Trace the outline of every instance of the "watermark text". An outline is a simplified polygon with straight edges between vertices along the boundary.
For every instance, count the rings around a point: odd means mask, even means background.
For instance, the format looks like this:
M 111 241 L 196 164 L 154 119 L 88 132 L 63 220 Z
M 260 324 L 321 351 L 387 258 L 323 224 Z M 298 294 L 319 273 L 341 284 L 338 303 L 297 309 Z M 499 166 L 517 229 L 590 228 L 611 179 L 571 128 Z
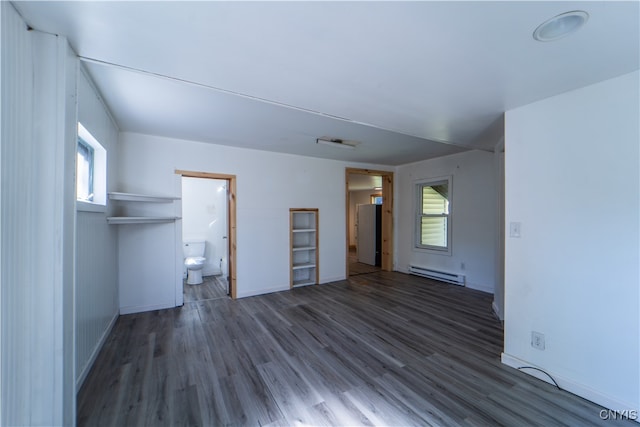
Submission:
M 639 415 L 637 410 L 623 409 L 625 410 L 618 410 L 604 409 L 599 412 L 600 419 L 605 420 L 631 420 L 635 421 L 639 419 Z

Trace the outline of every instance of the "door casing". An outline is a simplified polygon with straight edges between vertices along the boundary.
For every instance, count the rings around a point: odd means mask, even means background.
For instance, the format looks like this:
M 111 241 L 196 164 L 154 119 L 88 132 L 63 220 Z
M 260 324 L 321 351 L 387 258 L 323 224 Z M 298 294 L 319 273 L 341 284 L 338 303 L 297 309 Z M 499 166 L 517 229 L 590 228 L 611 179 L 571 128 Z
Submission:
M 235 300 L 237 295 L 236 272 L 237 268 L 236 251 L 236 197 L 236 176 L 234 175 L 193 171 L 175 170 L 175 173 L 184 177 L 226 180 L 228 184 L 228 257 L 229 289 L 231 298 Z
M 346 223 L 346 248 L 345 265 L 346 277 L 349 277 L 349 213 L 350 200 L 349 187 L 349 174 L 356 174 L 373 175 L 382 177 L 382 195 L 383 199 L 382 208 L 382 242 L 381 269 L 384 271 L 393 271 L 393 204 L 394 206 L 393 193 L 394 173 L 390 171 L 383 171 L 367 169 L 351 168 L 345 168 L 345 185 L 346 203 L 345 207 Z

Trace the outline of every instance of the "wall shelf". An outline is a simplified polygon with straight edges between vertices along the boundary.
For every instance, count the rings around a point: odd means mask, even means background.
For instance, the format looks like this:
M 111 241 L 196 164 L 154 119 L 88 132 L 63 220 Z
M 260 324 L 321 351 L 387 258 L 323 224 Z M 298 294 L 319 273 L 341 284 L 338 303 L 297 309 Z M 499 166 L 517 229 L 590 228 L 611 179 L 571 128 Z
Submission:
M 302 263 L 300 264 L 294 264 L 292 267 L 293 270 L 306 269 L 311 268 L 315 268 L 317 264 L 313 263 Z
M 181 200 L 177 197 L 165 196 L 156 196 L 136 194 L 132 193 L 116 192 L 109 192 L 108 195 L 110 200 L 133 202 L 163 203 L 170 203 L 176 200 Z
M 136 204 L 136 209 L 130 204 L 128 208 L 125 203 L 118 211 L 115 216 L 107 217 L 108 224 L 114 225 L 137 224 L 170 223 L 182 218 L 170 215 L 162 215 L 168 213 L 163 207 L 161 210 L 160 215 L 141 206 Z M 118 192 L 109 192 L 108 196 L 110 200 L 123 202 L 148 203 L 164 203 L 168 204 L 180 199 L 179 197 L 165 196 L 158 196 Z
M 290 209 L 290 288 L 317 284 L 319 280 L 318 265 L 318 209 Z
M 311 280 L 302 280 L 294 281 L 292 287 L 299 287 L 316 284 L 316 281 L 313 279 L 309 279 Z
M 302 246 L 300 247 L 291 247 L 292 251 L 305 251 L 317 249 L 316 248 L 315 246 Z
M 123 216 L 119 217 L 107 217 L 107 222 L 112 225 L 135 224 L 163 223 L 173 222 L 182 218 L 178 217 L 132 217 Z

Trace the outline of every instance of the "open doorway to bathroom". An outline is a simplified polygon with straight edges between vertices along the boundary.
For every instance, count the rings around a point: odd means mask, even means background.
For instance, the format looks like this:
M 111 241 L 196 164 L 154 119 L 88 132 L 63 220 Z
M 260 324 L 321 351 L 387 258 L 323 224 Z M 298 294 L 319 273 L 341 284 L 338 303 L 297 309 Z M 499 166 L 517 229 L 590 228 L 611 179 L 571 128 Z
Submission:
M 186 265 L 183 271 L 183 290 L 184 302 L 200 301 L 219 298 L 236 297 L 235 278 L 235 176 L 198 172 L 180 171 L 175 172 L 181 175 L 182 197 L 182 239 L 183 253 L 199 263 L 194 271 L 190 271 Z

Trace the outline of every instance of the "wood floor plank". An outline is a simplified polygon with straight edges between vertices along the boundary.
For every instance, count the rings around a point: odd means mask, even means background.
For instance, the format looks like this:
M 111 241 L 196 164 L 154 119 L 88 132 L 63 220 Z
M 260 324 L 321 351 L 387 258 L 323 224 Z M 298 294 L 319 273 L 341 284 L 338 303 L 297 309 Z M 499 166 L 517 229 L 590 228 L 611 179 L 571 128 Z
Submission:
M 271 362 L 259 366 L 258 369 L 262 379 L 265 383 L 283 415 L 282 419 L 290 423 L 308 425 L 314 422 L 308 411 L 308 407 L 320 402 L 305 401 L 305 395 L 299 393 L 300 390 L 294 390 L 295 382 L 289 382 L 287 373 L 279 366 Z
M 600 420 L 601 407 L 500 363 L 503 336 L 500 323 L 493 317 L 490 294 L 398 273 L 375 272 L 352 276 L 349 280 L 232 301 L 226 297 L 213 297 L 203 288 L 185 288 L 190 294 L 182 308 L 120 316 L 78 395 L 77 426 L 230 426 L 351 425 L 522 426 L 534 425 L 599 426 L 636 426 L 631 420 Z
M 389 395 L 383 392 L 371 383 L 366 386 L 362 386 L 354 388 L 345 393 L 357 408 L 370 420 L 376 425 L 387 426 L 416 425 L 426 425 L 425 420 L 421 418 L 407 406 L 400 402 L 391 400 Z
M 144 425 L 151 427 L 159 425 L 167 425 L 171 420 L 171 410 L 175 409 L 170 403 L 173 397 L 172 391 L 171 376 L 172 369 L 168 361 L 168 356 L 162 355 L 154 357 L 152 366 L 151 379 L 148 391 L 149 400 L 147 404 L 146 410 L 143 415 L 145 416 Z
M 197 387 L 195 385 L 191 385 L 184 389 L 179 389 L 174 392 L 172 405 L 176 408 L 172 412 L 172 418 L 169 425 L 176 426 L 192 427 L 204 425 L 200 416 L 200 412 Z
M 425 424 L 444 427 L 449 426 L 458 426 L 461 420 L 453 418 L 450 414 L 434 405 L 431 401 L 408 387 L 394 375 L 386 374 L 381 377 L 376 379 L 377 382 L 388 389 L 394 396 L 410 408 L 424 420 Z
M 202 283 L 198 285 L 188 285 L 185 280 L 183 285 L 184 291 L 184 303 L 188 302 L 226 298 L 227 296 L 227 290 L 226 281 L 220 276 L 205 276 Z

